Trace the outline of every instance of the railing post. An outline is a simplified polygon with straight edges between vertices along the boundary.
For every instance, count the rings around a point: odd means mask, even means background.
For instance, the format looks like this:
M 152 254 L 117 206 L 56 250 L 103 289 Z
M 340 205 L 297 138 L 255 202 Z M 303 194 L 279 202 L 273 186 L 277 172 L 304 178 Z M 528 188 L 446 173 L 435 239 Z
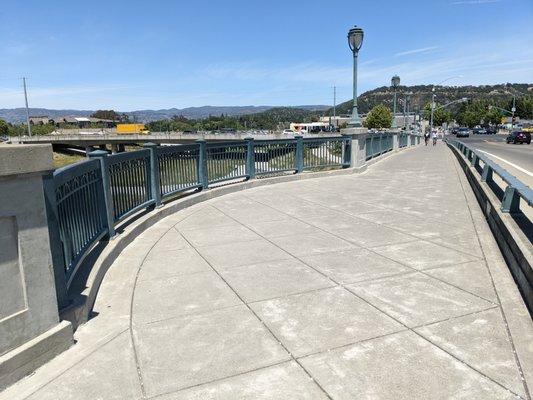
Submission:
M 157 152 L 158 144 L 149 142 L 144 144 L 143 147 L 150 149 L 150 168 L 149 172 L 150 174 L 151 192 L 151 196 L 155 203 L 155 207 L 161 207 L 161 187 L 160 180 L 159 165 L 157 157 Z
M 482 171 L 481 180 L 483 182 L 492 182 L 493 171 L 491 167 L 487 164 L 485 164 Z
M 343 167 L 353 167 L 355 162 L 356 161 L 352 159 L 352 148 L 353 144 L 352 135 L 348 134 L 342 134 L 343 138 L 342 157 L 343 155 Z
M 59 311 L 68 305 L 66 271 L 65 260 L 63 252 L 63 248 L 60 235 L 56 195 L 56 189 L 52 170 L 43 176 L 44 197 L 48 226 L 53 270 L 58 307 Z
M 303 136 L 299 135 L 297 135 L 296 137 L 295 135 L 296 143 L 295 165 L 296 173 L 300 173 L 303 172 L 304 158 Z
M 519 208 L 520 198 L 518 192 L 515 188 L 511 186 L 506 187 L 501 207 L 501 211 L 505 213 L 517 213 L 521 210 Z
M 110 179 L 108 165 L 108 153 L 105 151 L 99 150 L 88 153 L 89 158 L 98 158 L 100 162 L 104 197 L 104 203 L 106 219 L 106 225 L 108 232 L 108 238 L 113 238 L 116 233 L 114 227 L 114 213 L 113 200 L 111 192 Z
M 254 139 L 251 137 L 246 137 L 245 140 L 247 144 L 246 163 L 246 174 L 248 175 L 248 179 L 255 179 L 255 162 L 254 143 Z
M 473 151 L 472 153 L 471 166 L 476 167 L 477 167 L 478 161 L 478 157 Z
M 207 159 L 207 150 L 206 141 L 202 139 L 195 140 L 199 147 L 198 173 L 199 182 L 202 189 L 208 189 L 209 182 L 208 182 Z

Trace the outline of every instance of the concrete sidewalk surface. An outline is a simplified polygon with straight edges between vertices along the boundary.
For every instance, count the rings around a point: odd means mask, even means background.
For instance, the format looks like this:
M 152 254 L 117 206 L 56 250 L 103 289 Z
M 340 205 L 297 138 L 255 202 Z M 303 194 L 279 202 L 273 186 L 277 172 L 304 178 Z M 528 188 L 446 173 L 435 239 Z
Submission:
M 371 166 L 365 173 L 327 177 L 265 186 L 219 197 L 177 212 L 145 231 L 118 257 L 104 279 L 94 309 L 95 316 L 75 332 L 77 344 L 1 394 L 0 400 L 92 399 L 418 399 L 530 399 L 533 363 L 533 325 L 467 182 L 451 151 L 440 143 L 435 147 L 420 147 L 391 156 Z

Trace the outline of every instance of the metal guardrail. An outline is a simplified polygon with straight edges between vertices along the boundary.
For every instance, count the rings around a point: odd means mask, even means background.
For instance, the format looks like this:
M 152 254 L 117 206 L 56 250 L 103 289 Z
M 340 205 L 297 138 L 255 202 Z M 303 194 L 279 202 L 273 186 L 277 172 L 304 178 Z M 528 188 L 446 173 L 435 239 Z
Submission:
M 274 175 L 300 173 L 306 170 L 349 167 L 351 163 L 352 135 L 337 137 L 306 138 L 299 136 L 290 139 L 264 140 L 248 140 L 208 143 L 204 140 L 197 140 L 195 144 L 166 146 L 147 142 L 142 150 L 111 155 L 101 150 L 90 152 L 88 160 L 59 169 L 44 179 L 52 254 L 59 308 L 67 306 L 67 291 L 81 263 L 92 247 L 104 237 L 114 237 L 116 226 L 129 217 L 141 211 L 159 206 L 163 201 L 181 194 L 209 188 L 213 185 L 240 181 Z M 369 134 L 366 139 L 368 159 L 394 150 L 394 133 Z M 406 147 L 408 134 L 404 134 L 403 143 L 402 147 Z M 416 140 L 410 143 L 419 143 L 419 138 L 412 135 Z
M 457 148 L 471 164 L 471 166 L 481 175 L 481 181 L 489 183 L 493 181 L 493 173 L 497 175 L 507 184 L 501 202 L 501 211 L 505 213 L 516 213 L 520 212 L 520 202 L 521 198 L 529 207 L 533 206 L 533 190 L 523 183 L 500 166 L 484 155 L 460 141 L 456 140 L 447 140 L 447 142 Z M 483 166 L 480 165 L 480 160 L 483 164 Z
M 365 146 L 366 150 L 366 159 L 367 161 L 371 159 L 384 154 L 388 152 L 393 150 L 394 142 L 393 134 L 389 133 L 379 133 L 377 134 L 372 134 L 367 137 Z M 405 145 L 401 145 L 401 141 L 402 133 L 398 137 L 399 143 L 399 147 L 405 147 Z

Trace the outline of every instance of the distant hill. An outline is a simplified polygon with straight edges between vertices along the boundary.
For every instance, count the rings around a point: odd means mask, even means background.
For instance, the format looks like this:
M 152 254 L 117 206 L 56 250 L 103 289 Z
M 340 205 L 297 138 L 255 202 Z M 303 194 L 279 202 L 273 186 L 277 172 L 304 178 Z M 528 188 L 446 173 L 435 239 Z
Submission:
M 508 84 L 473 86 L 435 86 L 436 101 L 442 104 L 465 97 L 472 100 L 480 100 L 507 101 L 514 95 L 520 96 L 526 94 L 533 95 L 533 84 Z M 384 86 L 365 92 L 358 97 L 358 111 L 362 114 L 369 112 L 375 105 L 382 104 L 389 106 L 392 110 L 393 104 L 393 90 L 389 87 Z M 417 85 L 415 86 L 400 86 L 398 89 L 398 97 L 403 98 L 406 92 L 413 93 L 411 97 L 411 111 L 418 108 L 423 109 L 424 105 L 431 102 L 432 89 L 433 85 Z M 337 114 L 350 114 L 352 107 L 352 100 L 337 105 L 336 110 Z M 399 102 L 397 106 L 398 113 L 403 109 L 403 105 Z M 326 110 L 326 115 L 333 115 L 333 109 Z
M 236 116 L 259 113 L 278 107 L 270 106 L 205 106 L 201 107 L 191 107 L 180 109 L 176 108 L 157 110 L 141 110 L 123 113 L 130 116 L 130 120 L 140 122 L 149 122 L 157 120 L 170 119 L 175 116 L 183 116 L 189 119 L 199 119 L 206 118 L 210 116 L 219 116 L 222 114 L 229 116 Z M 65 116 L 90 116 L 94 111 L 92 110 L 77 110 L 69 109 L 59 110 L 39 108 L 29 108 L 30 116 L 47 116 L 51 118 Z M 0 118 L 11 123 L 20 123 L 26 121 L 26 112 L 25 108 L 17 108 L 13 109 L 0 109 Z M 289 108 L 310 111 L 323 111 L 329 109 L 331 106 L 323 105 L 303 105 Z

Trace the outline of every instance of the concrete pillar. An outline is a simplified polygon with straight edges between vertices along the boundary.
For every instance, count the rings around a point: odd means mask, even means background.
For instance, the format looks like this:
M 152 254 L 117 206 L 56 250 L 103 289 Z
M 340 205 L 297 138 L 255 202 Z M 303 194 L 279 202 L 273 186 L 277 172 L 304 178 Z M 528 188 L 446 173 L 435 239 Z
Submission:
M 117 145 L 118 147 L 118 152 L 123 153 L 121 152 L 125 152 L 125 145 L 123 144 L 119 144 Z
M 6 145 L 0 147 L 0 326 L 0 391 L 29 373 L 70 346 L 73 341 L 71 322 L 59 321 L 53 270 L 52 266 L 43 187 L 43 175 L 53 170 L 51 145 Z
M 352 136 L 351 157 L 351 168 L 360 168 L 366 164 L 366 139 L 368 136 L 368 130 L 365 128 L 348 128 L 344 129 L 341 129 L 341 135 L 348 135 Z
M 398 131 L 394 131 L 393 134 L 393 151 L 395 151 L 399 150 L 399 133 Z

